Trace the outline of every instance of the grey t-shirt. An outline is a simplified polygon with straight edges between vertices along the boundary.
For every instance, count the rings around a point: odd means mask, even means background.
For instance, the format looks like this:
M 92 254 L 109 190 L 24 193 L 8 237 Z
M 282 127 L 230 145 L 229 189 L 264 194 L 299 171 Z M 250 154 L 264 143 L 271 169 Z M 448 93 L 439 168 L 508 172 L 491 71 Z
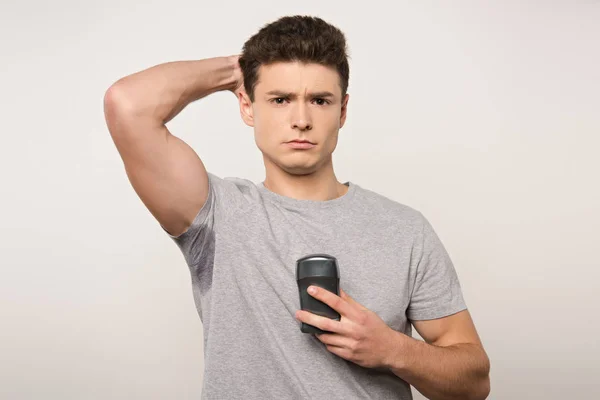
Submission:
M 201 399 L 378 399 L 412 399 L 410 385 L 388 370 L 361 367 L 332 353 L 312 334 L 302 333 L 294 313 L 301 308 L 295 272 L 296 260 L 306 255 L 318 253 L 330 254 L 338 259 L 341 288 L 360 303 L 374 312 L 393 329 L 411 335 L 411 321 L 440 318 L 466 309 L 457 274 L 443 245 L 430 224 L 420 212 L 350 182 L 346 195 L 327 201 L 300 200 L 278 195 L 259 183 L 240 178 L 221 178 L 209 172 L 209 192 L 207 201 L 187 231 L 176 237 L 165 231 L 179 247 L 191 272 L 194 300 L 203 325 L 205 369 Z

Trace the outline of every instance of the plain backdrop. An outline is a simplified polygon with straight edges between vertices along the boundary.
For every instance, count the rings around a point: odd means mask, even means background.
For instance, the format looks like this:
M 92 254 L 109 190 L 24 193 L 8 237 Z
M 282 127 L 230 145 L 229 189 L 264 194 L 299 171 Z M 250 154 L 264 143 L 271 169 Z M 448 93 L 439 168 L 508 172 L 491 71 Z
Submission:
M 598 358 L 600 181 L 600 1 L 495 1 L 295 2 L 115 1 L 61 1 L 2 2 L 0 13 L 1 52 L 0 233 L 0 399 L 199 399 L 203 375 L 202 325 L 194 307 L 188 270 L 179 249 L 163 232 L 132 189 L 104 121 L 103 98 L 108 87 L 119 78 L 162 62 L 238 54 L 244 41 L 265 24 L 285 15 L 308 14 L 322 17 L 345 31 L 351 55 L 348 118 L 333 159 L 339 181 L 349 180 L 423 212 L 429 218 L 454 261 L 468 306 L 492 363 L 492 399 L 600 399 Z M 168 124 L 172 132 L 193 146 L 213 174 L 263 181 L 265 170 L 251 130 L 241 121 L 235 97 L 229 92 L 220 92 L 192 104 Z

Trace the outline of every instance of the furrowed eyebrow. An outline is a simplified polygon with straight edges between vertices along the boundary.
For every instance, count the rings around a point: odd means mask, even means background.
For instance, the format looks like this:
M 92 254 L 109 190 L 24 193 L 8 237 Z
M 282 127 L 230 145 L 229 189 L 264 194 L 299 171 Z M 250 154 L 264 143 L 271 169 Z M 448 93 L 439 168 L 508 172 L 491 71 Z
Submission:
M 290 92 L 286 92 L 278 90 L 273 90 L 266 93 L 268 95 L 273 95 L 286 98 L 295 98 L 296 94 Z M 326 91 L 324 91 L 320 92 L 308 93 L 308 96 L 311 97 L 325 98 L 328 97 L 334 97 L 334 94 L 330 92 Z

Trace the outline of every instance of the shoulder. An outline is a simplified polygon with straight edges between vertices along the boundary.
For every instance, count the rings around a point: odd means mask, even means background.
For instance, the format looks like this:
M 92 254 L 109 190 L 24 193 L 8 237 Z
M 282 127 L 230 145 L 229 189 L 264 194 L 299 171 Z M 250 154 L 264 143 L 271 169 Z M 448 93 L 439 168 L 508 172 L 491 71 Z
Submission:
M 222 177 L 212 172 L 208 172 L 209 179 L 210 183 L 220 190 L 238 192 L 244 194 L 250 194 L 258 192 L 257 185 L 249 179 L 239 177 L 231 176 L 226 176 Z
M 257 185 L 249 179 L 232 176 L 221 176 L 208 171 L 210 196 L 217 206 L 232 211 L 241 211 L 255 203 L 260 201 L 260 194 Z
M 400 201 L 367 188 L 357 185 L 357 198 L 362 208 L 368 213 L 371 218 L 382 219 L 403 229 L 417 233 L 421 232 L 426 221 L 421 211 Z

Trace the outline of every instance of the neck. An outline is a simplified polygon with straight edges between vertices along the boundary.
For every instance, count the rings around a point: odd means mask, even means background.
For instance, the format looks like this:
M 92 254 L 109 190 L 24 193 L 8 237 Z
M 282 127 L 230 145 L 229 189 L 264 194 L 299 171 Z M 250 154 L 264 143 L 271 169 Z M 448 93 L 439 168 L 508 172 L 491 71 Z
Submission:
M 283 196 L 301 200 L 325 201 L 334 199 L 342 196 L 348 191 L 348 187 L 338 181 L 333 170 L 333 166 L 331 160 L 313 173 L 306 175 L 294 175 L 287 172 L 275 165 L 265 163 L 266 169 L 266 177 L 263 183 L 266 188 L 273 192 Z

